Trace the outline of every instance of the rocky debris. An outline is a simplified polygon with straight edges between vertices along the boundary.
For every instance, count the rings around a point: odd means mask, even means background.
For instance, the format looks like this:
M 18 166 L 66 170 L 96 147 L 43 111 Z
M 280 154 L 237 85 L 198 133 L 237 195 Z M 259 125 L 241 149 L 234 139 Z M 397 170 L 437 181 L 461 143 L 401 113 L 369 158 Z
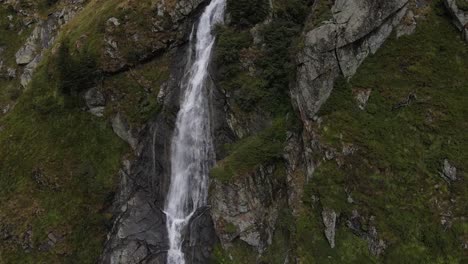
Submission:
M 215 227 L 221 243 L 225 247 L 229 247 L 234 239 L 240 239 L 256 249 L 260 253 L 264 251 L 269 244 L 271 244 L 279 208 L 279 204 L 283 196 L 276 191 L 281 183 L 274 181 L 273 173 L 275 168 L 274 166 L 261 166 L 256 172 L 234 179 L 228 183 L 222 183 L 215 180 L 212 184 L 212 189 L 210 195 L 210 203 L 212 207 L 212 216 L 215 223 Z M 233 226 L 238 232 L 234 232 L 225 226 Z
M 461 31 L 463 39 L 468 42 L 468 11 L 460 9 L 457 4 L 457 0 L 444 0 L 445 5 L 452 16 L 454 25 Z
M 401 108 L 409 106 L 409 105 L 417 100 L 417 96 L 414 94 L 412 93 L 408 95 L 407 98 L 400 102 L 392 106 L 392 110 L 397 110 Z
M 333 19 L 305 33 L 304 47 L 297 57 L 297 78 L 292 90 L 292 97 L 300 112 L 303 119 L 312 119 L 323 104 L 328 98 L 334 85 L 335 80 L 341 75 L 347 78 L 352 76 L 367 56 L 375 53 L 390 35 L 393 30 L 400 22 L 402 18 L 406 13 L 408 0 L 387 1 L 381 0 L 368 0 L 364 1 L 352 0 L 337 0 L 332 8 Z
M 31 251 L 34 247 L 33 240 L 33 234 L 32 229 L 30 226 L 27 231 L 23 234 L 22 245 L 21 245 L 23 250 L 27 253 Z
M 116 27 L 120 25 L 120 23 L 118 19 L 114 17 L 112 17 L 108 19 L 106 23 L 108 26 L 112 26 Z
M 358 107 L 362 110 L 364 110 L 366 106 L 372 91 L 371 89 L 353 89 L 354 97 L 356 100 L 358 104 Z
M 86 92 L 84 96 L 85 98 L 86 105 L 88 108 L 90 113 L 96 116 L 101 117 L 103 116 L 105 108 L 106 101 L 104 96 L 102 92 L 96 87 L 93 87 Z
M 444 161 L 442 172 L 439 172 L 439 174 L 442 178 L 448 182 L 452 182 L 457 180 L 457 168 L 450 163 L 446 158 Z
M 360 216 L 357 210 L 353 210 L 351 215 L 346 222 L 346 224 L 352 231 L 356 235 L 360 237 L 368 242 L 368 249 L 374 256 L 378 256 L 382 255 L 387 246 L 384 240 L 379 238 L 379 235 L 376 228 L 374 224 L 375 217 L 371 216 L 367 222 L 368 229 L 364 229 L 362 224 L 366 220 L 361 216 Z
M 329 243 L 331 248 L 335 248 L 335 234 L 337 218 L 337 215 L 335 211 L 331 209 L 327 208 L 325 208 L 322 212 L 322 218 L 325 228 L 324 232 L 327 239 Z
M 130 144 L 130 146 L 135 150 L 138 142 L 135 136 L 134 135 L 134 131 L 132 130 L 127 122 L 121 113 L 117 113 L 114 118 L 113 117 L 111 121 L 113 130 L 121 139 Z
M 55 247 L 57 243 L 61 242 L 64 238 L 60 236 L 53 232 L 49 232 L 47 236 L 47 239 L 39 245 L 38 250 L 41 251 L 48 251 Z
M 7 68 L 7 76 L 9 79 L 13 79 L 16 78 L 16 69 L 14 68 L 9 68 L 11 67 Z
M 409 9 L 399 25 L 397 26 L 396 31 L 397 38 L 399 38 L 406 35 L 410 35 L 414 33 L 416 29 L 417 24 L 416 19 L 414 13 L 411 9 Z
M 27 86 L 30 82 L 32 79 L 33 73 L 36 68 L 41 60 L 42 58 L 42 54 L 41 54 L 37 56 L 34 59 L 24 67 L 23 72 L 20 77 L 20 82 L 23 87 L 27 87 Z

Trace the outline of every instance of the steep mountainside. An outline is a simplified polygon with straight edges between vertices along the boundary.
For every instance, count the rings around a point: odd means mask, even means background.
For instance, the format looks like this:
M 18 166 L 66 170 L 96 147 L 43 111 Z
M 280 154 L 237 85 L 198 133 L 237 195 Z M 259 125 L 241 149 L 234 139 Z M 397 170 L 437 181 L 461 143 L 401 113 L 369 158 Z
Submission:
M 464 263 L 468 261 L 468 186 L 465 173 L 468 168 L 468 1 L 459 0 L 227 0 L 225 18 L 212 33 L 216 36 L 206 84 L 216 165 L 211 169 L 208 205 L 197 209 L 182 234 L 186 263 Z M 0 263 L 165 263 L 169 247 L 164 206 L 171 178 L 171 144 L 183 95 L 182 83 L 194 51 L 189 41 L 197 30 L 198 20 L 210 0 L 0 0 Z

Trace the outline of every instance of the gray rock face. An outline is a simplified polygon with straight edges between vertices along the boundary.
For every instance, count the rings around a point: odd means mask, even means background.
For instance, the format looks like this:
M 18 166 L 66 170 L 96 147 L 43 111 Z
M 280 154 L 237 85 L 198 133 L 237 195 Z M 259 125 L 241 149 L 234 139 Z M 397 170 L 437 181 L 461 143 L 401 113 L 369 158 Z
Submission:
M 137 141 L 136 137 L 135 139 L 134 133 L 124 118 L 119 112 L 112 120 L 112 126 L 113 130 L 119 137 L 125 141 L 130 144 L 130 146 L 134 149 L 136 149 Z
M 212 207 L 212 214 L 218 236 L 223 247 L 229 247 L 232 242 L 238 238 L 253 247 L 261 254 L 271 242 L 278 213 L 280 201 L 284 197 L 279 190 L 281 183 L 275 182 L 273 174 L 274 166 L 260 167 L 256 172 L 242 176 L 227 183 L 213 182 L 210 194 L 210 203 Z
M 337 215 L 335 211 L 331 209 L 327 208 L 325 208 L 322 212 L 322 217 L 323 223 L 325 227 L 325 231 L 324 232 L 327 239 L 329 243 L 331 248 L 335 248 L 335 233 L 336 227 Z
M 461 10 L 458 6 L 456 0 L 444 0 L 444 2 L 447 8 L 452 16 L 453 20 L 453 22 L 457 28 L 461 31 L 463 39 L 468 42 L 468 11 Z
M 441 173 L 439 173 L 442 178 L 448 182 L 456 181 L 457 179 L 457 171 L 456 167 L 451 164 L 450 163 L 446 158 L 444 161 L 443 168 Z
M 305 46 L 296 59 L 298 63 L 296 84 L 292 90 L 292 97 L 300 112 L 303 119 L 311 120 L 331 93 L 336 78 L 341 75 L 347 78 L 351 77 L 367 56 L 375 53 L 389 36 L 394 28 L 405 14 L 408 0 L 387 1 L 381 0 L 368 0 L 364 1 L 352 0 L 348 1 L 342 0 L 337 0 L 332 8 L 333 19 L 310 31 L 305 34 Z

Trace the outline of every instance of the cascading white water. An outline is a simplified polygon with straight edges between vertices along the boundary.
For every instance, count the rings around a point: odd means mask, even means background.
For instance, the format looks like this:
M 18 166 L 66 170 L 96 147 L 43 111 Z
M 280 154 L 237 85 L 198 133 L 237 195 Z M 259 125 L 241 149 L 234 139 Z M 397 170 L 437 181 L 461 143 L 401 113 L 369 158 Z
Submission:
M 213 145 L 211 135 L 208 93 L 206 82 L 208 75 L 208 68 L 215 39 L 213 31 L 216 24 L 222 23 L 225 10 L 225 0 L 212 0 L 203 13 L 198 23 L 196 34 L 191 35 L 190 46 L 195 48 L 195 54 L 190 53 L 186 76 L 181 84 L 184 89 L 181 107 L 177 117 L 175 133 L 171 144 L 171 182 L 165 204 L 165 211 L 167 218 L 167 226 L 169 241 L 169 249 L 167 259 L 167 264 L 184 264 L 185 260 L 182 250 L 182 232 L 186 227 L 190 219 L 197 209 L 207 204 L 208 173 L 214 162 Z

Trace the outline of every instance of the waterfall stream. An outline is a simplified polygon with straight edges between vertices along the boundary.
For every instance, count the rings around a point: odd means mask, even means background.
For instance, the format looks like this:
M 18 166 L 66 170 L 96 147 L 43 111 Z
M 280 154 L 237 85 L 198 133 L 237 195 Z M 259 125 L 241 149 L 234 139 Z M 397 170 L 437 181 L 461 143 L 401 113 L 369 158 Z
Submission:
M 214 153 L 211 135 L 209 103 L 208 97 L 209 93 L 206 84 L 208 73 L 208 68 L 215 40 L 213 33 L 214 27 L 223 21 L 225 9 L 225 0 L 212 0 L 210 4 L 206 7 L 198 22 L 198 25 L 190 37 L 190 49 L 194 51 L 189 53 L 189 58 L 186 73 L 181 85 L 183 95 L 181 105 L 176 122 L 176 127 L 171 147 L 171 181 L 164 208 L 167 218 L 167 226 L 169 241 L 169 249 L 167 259 L 167 264 L 184 264 L 185 260 L 182 250 L 183 239 L 182 234 L 192 216 L 198 208 L 206 205 L 207 201 L 209 171 L 214 162 Z

